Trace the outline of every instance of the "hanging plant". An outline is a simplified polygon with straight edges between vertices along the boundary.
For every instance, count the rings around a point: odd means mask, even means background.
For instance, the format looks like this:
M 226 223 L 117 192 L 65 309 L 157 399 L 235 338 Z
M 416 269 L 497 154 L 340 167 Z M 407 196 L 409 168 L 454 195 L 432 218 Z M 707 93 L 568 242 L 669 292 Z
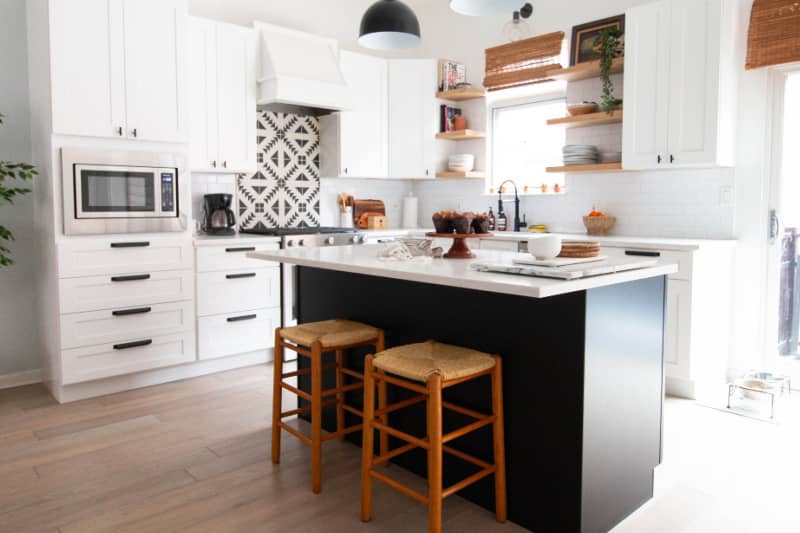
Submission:
M 0 160 L 0 205 L 4 202 L 12 204 L 15 197 L 32 192 L 27 188 L 18 186 L 21 182 L 30 180 L 38 173 L 33 166 L 27 163 L 17 163 Z M 14 262 L 10 257 L 10 249 L 0 243 L 0 267 L 10 266 Z M 10 230 L 0 224 L 0 242 L 14 240 L 13 235 Z M 3 124 L 3 116 L 0 112 L 0 124 Z M 13 180 L 14 186 L 8 184 L 8 180 Z
M 616 28 L 605 28 L 600 33 L 595 41 L 594 45 L 600 56 L 600 67 L 602 83 L 602 93 L 600 105 L 601 109 L 610 113 L 622 105 L 623 100 L 614 96 L 614 88 L 613 83 L 610 78 L 614 59 L 623 55 L 623 32 Z

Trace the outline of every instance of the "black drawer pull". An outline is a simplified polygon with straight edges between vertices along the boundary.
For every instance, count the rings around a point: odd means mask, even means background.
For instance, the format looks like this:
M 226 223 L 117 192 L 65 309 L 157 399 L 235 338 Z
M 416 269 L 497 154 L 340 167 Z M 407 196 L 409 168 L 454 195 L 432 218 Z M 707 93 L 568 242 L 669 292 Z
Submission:
M 128 316 L 132 315 L 143 314 L 151 312 L 152 308 L 150 307 L 145 307 L 141 308 L 111 311 L 113 316 Z
M 116 350 L 122 350 L 134 348 L 147 346 L 152 344 L 152 339 L 143 340 L 119 344 L 117 344 L 112 347 Z
M 227 318 L 227 322 L 237 322 L 251 320 L 258 318 L 256 314 L 252 314 L 250 315 L 246 315 L 235 317 L 231 317 Z
M 144 241 L 140 242 L 125 242 L 111 243 L 111 248 L 127 248 L 146 247 L 150 247 L 150 242 Z
M 111 280 L 113 282 L 122 282 L 137 281 L 146 280 L 150 279 L 151 275 L 149 274 L 144 274 L 142 275 L 118 276 L 112 277 Z
M 638 251 L 626 250 L 624 254 L 628 256 L 651 257 L 660 257 L 662 253 L 655 251 Z
M 252 246 L 254 247 L 238 247 L 226 248 L 226 252 L 228 253 L 239 252 L 246 252 L 255 251 L 256 247 Z
M 239 279 L 256 277 L 256 273 L 243 273 L 241 274 L 230 274 L 226 275 L 227 280 L 228 279 Z

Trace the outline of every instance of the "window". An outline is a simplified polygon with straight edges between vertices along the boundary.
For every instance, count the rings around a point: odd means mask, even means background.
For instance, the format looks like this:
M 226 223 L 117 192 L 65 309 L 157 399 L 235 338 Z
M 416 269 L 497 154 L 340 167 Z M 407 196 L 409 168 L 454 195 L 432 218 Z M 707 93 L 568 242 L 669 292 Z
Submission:
M 564 187 L 564 175 L 546 173 L 546 167 L 560 165 L 562 158 L 562 149 L 565 143 L 565 129 L 547 126 L 546 120 L 565 115 L 565 96 L 554 96 L 532 99 L 520 103 L 508 104 L 498 102 L 492 106 L 491 155 L 491 181 L 488 185 L 489 189 L 497 189 L 502 182 L 508 179 L 514 180 L 521 192 L 542 192 L 542 186 L 547 185 L 546 193 L 554 193 L 555 186 Z

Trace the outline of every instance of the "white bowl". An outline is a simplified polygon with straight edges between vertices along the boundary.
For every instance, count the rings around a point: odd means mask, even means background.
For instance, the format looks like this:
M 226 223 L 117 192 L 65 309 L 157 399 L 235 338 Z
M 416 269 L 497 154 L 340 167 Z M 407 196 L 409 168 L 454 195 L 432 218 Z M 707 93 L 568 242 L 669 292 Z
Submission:
M 562 241 L 561 237 L 554 235 L 543 235 L 529 239 L 528 244 L 528 252 L 538 260 L 547 260 L 556 258 L 560 254 L 562 246 Z
M 449 157 L 448 162 L 448 169 L 455 171 L 472 171 L 474 168 L 475 160 L 475 156 L 471 154 L 457 154 Z

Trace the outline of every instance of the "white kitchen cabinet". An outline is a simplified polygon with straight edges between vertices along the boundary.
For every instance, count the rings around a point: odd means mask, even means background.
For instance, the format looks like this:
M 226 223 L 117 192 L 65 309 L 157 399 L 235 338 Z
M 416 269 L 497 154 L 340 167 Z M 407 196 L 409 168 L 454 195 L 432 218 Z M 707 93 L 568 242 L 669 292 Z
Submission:
M 670 0 L 635 7 L 626 11 L 626 41 L 623 137 L 623 169 L 663 169 L 693 167 L 732 166 L 733 162 L 735 111 L 735 71 L 733 55 L 735 19 L 733 3 L 722 0 Z
M 257 269 L 214 272 L 198 272 L 197 277 L 197 311 L 199 316 L 206 316 L 215 314 L 232 313 L 260 308 L 265 306 L 265 302 L 279 302 L 280 292 L 280 271 L 278 267 Z
M 67 2 L 50 0 L 50 39 L 53 131 L 58 134 L 133 138 L 152 141 L 179 142 L 185 139 L 187 122 L 186 91 L 186 29 L 188 16 L 186 0 L 78 0 Z
M 274 347 L 274 338 L 272 334 L 281 322 L 280 307 L 270 309 L 259 309 L 247 312 L 198 317 L 198 356 L 200 360 L 211 359 L 260 350 L 266 350 Z
M 388 162 L 387 61 L 381 58 L 345 51 L 340 51 L 340 67 L 350 94 L 350 106 L 348 110 L 320 117 L 321 172 L 323 176 L 362 177 L 388 177 Z
M 188 238 L 172 238 L 127 236 L 119 238 L 97 237 L 73 239 L 58 244 L 58 262 L 59 276 L 63 278 L 93 276 L 105 274 L 118 275 L 158 271 L 181 270 L 192 270 L 194 260 L 191 242 Z
M 686 380 L 690 379 L 689 356 L 691 352 L 691 325 L 692 307 L 691 303 L 692 287 L 689 281 L 669 279 L 668 284 L 666 310 L 664 348 L 664 361 L 666 374 L 671 378 Z
M 436 173 L 436 134 L 438 130 L 439 106 L 434 94 L 437 83 L 437 61 L 428 59 L 404 59 L 389 61 L 389 176 L 393 178 L 433 178 Z
M 191 124 L 190 147 L 192 169 L 197 172 L 220 172 L 243 173 L 252 172 L 256 167 L 256 35 L 253 29 L 192 17 L 190 21 L 190 90 Z

